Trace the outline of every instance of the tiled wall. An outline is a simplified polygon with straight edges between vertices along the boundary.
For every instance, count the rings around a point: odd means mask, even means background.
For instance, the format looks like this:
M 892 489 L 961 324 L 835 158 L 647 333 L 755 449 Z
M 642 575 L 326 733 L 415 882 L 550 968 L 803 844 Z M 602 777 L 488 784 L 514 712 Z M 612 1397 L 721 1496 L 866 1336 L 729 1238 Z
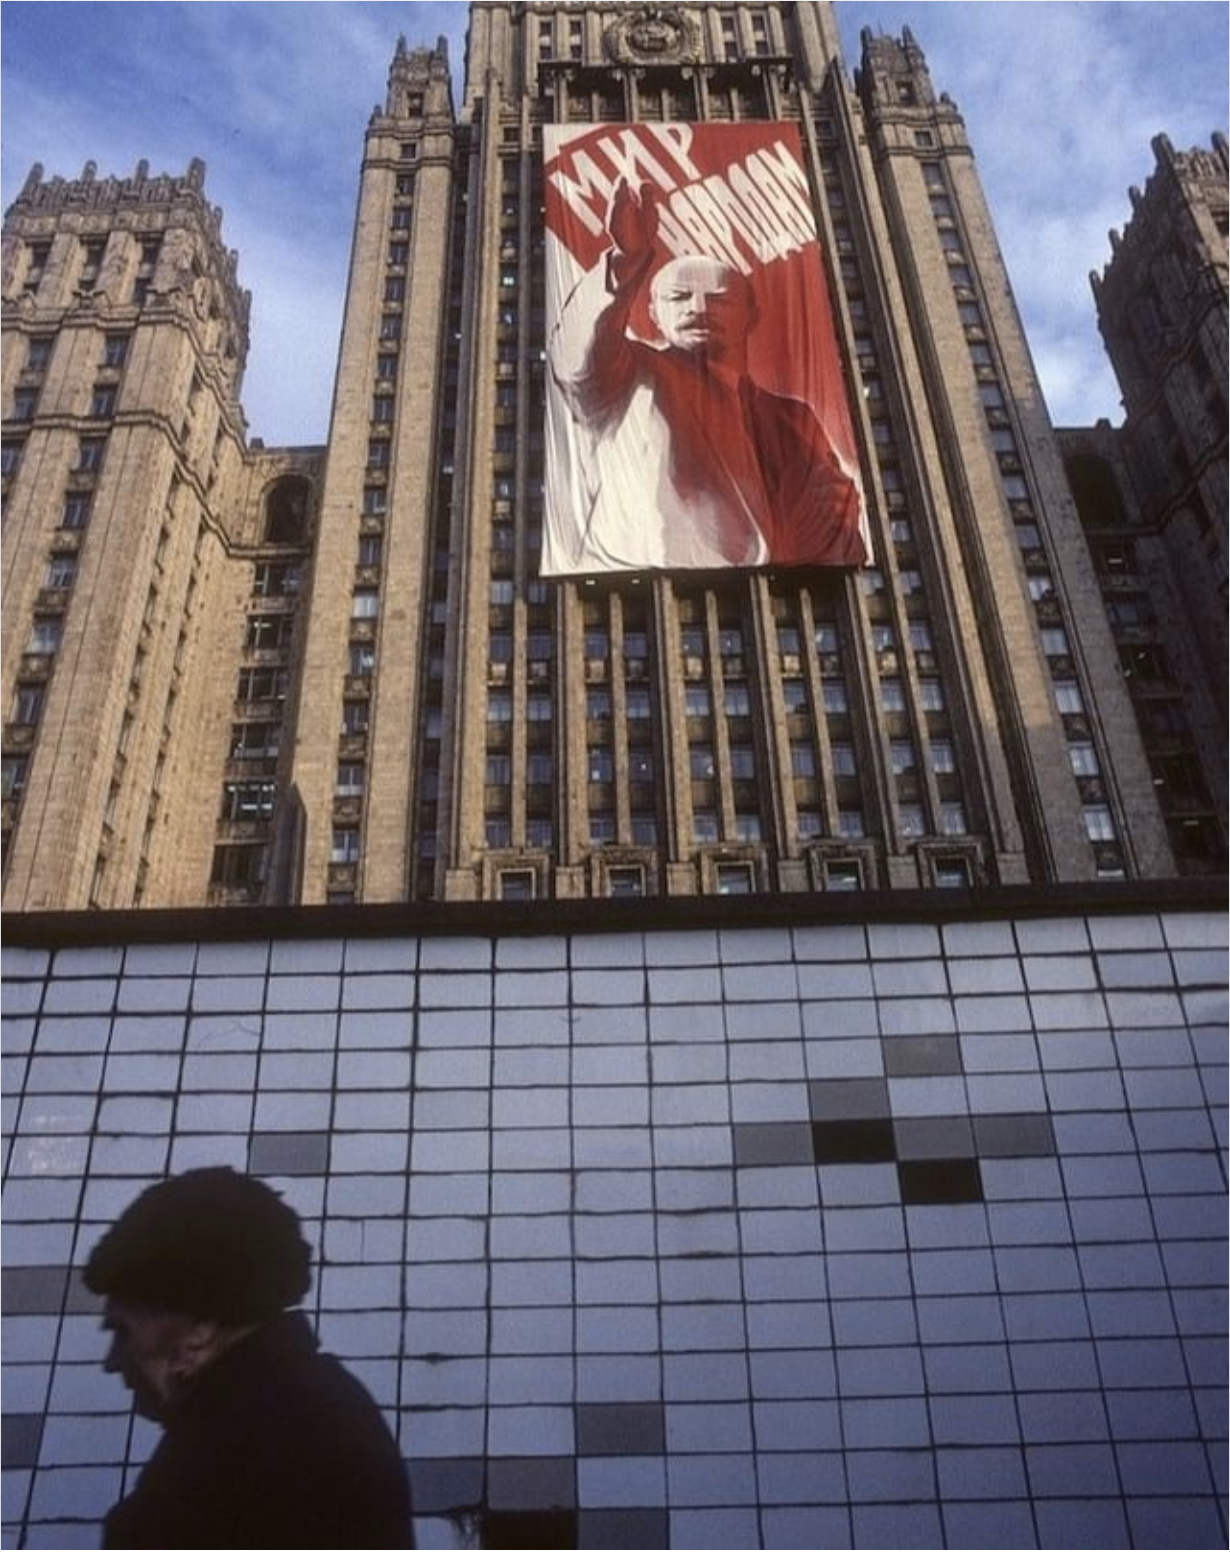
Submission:
M 1226 1217 L 1221 1152 L 1227 1036 L 1225 919 L 1219 912 L 1163 912 L 508 937 L 426 935 L 5 949 L 4 1425 L 6 1546 L 97 1546 L 99 1520 L 154 1437 L 128 1414 L 120 1382 L 102 1373 L 97 1311 L 68 1272 L 138 1190 L 167 1171 L 223 1161 L 268 1177 L 303 1214 L 324 1261 L 311 1295 L 324 1341 L 362 1375 L 401 1430 L 427 1547 L 460 1544 L 451 1512 L 483 1507 L 489 1544 L 600 1547 L 1224 1547 Z

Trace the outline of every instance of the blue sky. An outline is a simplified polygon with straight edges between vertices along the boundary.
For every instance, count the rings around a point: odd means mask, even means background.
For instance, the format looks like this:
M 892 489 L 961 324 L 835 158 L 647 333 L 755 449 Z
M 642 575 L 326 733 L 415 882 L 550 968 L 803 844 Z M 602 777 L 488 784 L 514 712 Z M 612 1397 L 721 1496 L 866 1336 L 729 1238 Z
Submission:
M 7 2 L 0 10 L 2 202 L 7 210 L 36 160 L 48 175 L 76 177 L 89 159 L 102 175 L 129 175 L 142 157 L 158 172 L 183 173 L 193 155 L 206 159 L 206 195 L 224 211 L 223 238 L 239 253 L 241 282 L 253 293 L 252 347 L 243 397 L 252 433 L 272 445 L 325 441 L 364 129 L 373 107 L 384 100 L 388 68 L 399 32 L 413 45 L 447 35 L 459 105 L 467 7 L 461 0 L 326 3 L 63 4 Z M 1217 0 L 1022 0 L 904 3 L 837 0 L 847 68 L 857 65 L 861 28 L 897 34 L 907 25 L 926 54 L 935 89 L 948 92 L 963 114 L 1052 417 L 1062 425 L 1121 419 L 1119 395 L 1098 335 L 1088 277 L 1110 257 L 1108 232 L 1129 219 L 1128 186 L 1144 184 L 1153 166 L 1151 138 L 1164 131 L 1179 149 L 1208 146 L 1213 130 L 1227 130 L 1228 8 Z

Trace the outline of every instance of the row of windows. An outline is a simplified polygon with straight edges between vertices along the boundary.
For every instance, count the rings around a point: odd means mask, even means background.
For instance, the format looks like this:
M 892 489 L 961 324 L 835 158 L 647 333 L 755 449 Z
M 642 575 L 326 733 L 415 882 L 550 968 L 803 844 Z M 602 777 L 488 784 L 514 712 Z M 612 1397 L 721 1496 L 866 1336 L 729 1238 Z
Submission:
M 924 164 L 924 172 L 942 243 L 949 256 L 949 277 L 955 288 L 960 316 L 966 329 L 969 354 L 979 381 L 979 391 L 988 416 L 991 443 L 1000 463 L 1002 489 L 1013 517 L 1015 538 L 1032 569 L 1027 584 L 1037 610 L 1054 608 L 1055 592 L 1040 530 L 1036 522 L 1029 483 L 1020 469 L 1019 451 L 1010 424 L 993 354 L 985 340 L 983 319 L 974 293 L 972 276 L 964 263 L 963 242 L 952 221 L 953 209 L 943 189 L 943 176 L 939 164 Z M 1052 670 L 1054 699 L 1068 735 L 1070 764 L 1074 775 L 1083 782 L 1097 777 L 1100 769 L 1096 751 L 1087 734 L 1084 699 L 1079 684 L 1072 677 L 1071 645 L 1066 629 L 1040 615 L 1039 630 L 1041 648 Z M 1088 841 L 1112 850 L 1097 857 L 1100 874 L 1121 873 L 1115 822 L 1108 804 L 1086 801 L 1081 808 Z
M 80 291 L 92 291 L 99 279 L 109 240 L 104 236 L 89 236 L 79 240 L 77 252 L 76 288 Z M 146 300 L 152 275 L 161 251 L 161 237 L 152 237 L 141 241 L 136 278 L 133 283 L 132 300 L 139 305 Z M 50 241 L 41 240 L 26 244 L 26 268 L 23 286 L 25 292 L 32 295 L 38 291 L 46 274 L 53 246 Z

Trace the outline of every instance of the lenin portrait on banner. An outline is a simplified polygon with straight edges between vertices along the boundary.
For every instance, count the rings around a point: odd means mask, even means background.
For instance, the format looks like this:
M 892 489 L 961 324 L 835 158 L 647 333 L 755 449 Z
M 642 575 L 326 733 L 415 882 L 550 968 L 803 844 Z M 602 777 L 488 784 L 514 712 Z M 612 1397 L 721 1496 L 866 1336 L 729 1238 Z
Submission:
M 552 131 L 547 158 L 548 300 L 547 469 L 543 573 L 554 575 L 649 569 L 862 565 L 867 559 L 865 512 L 843 382 L 820 272 L 815 228 L 793 125 L 641 125 Z

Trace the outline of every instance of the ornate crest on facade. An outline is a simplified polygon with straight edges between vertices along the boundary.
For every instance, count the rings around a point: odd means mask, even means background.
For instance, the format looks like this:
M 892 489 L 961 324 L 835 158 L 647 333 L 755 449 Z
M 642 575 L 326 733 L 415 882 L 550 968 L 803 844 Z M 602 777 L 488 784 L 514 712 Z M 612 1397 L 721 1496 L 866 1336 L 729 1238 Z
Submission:
M 629 7 L 610 24 L 604 35 L 604 44 L 607 55 L 614 63 L 629 65 L 694 63 L 699 60 L 701 49 L 701 28 L 698 18 L 681 7 L 644 4 Z

